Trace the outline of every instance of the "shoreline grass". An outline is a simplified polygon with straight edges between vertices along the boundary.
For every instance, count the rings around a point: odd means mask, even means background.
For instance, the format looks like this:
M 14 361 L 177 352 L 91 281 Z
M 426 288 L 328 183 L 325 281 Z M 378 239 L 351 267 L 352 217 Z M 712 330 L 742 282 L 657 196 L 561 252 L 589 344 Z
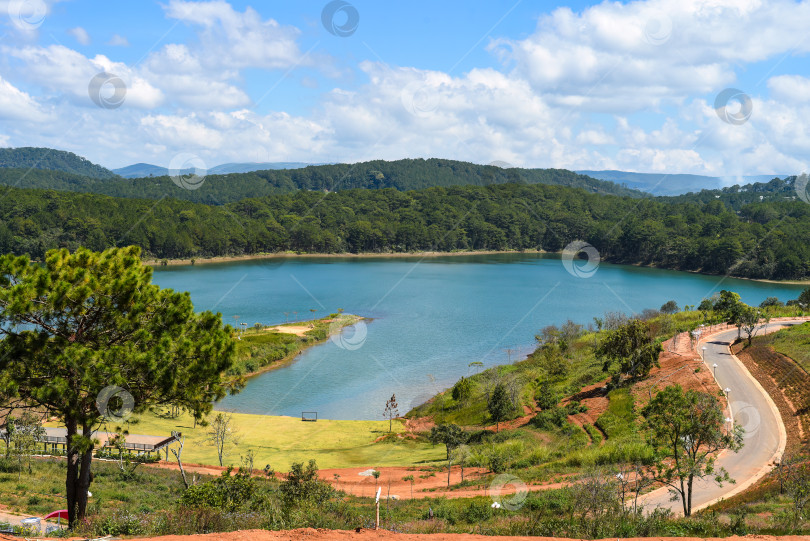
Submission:
M 289 322 L 283 324 L 248 328 L 245 332 L 237 331 L 236 356 L 234 364 L 226 374 L 227 376 L 248 379 L 281 367 L 293 362 L 297 356 L 309 348 L 323 343 L 332 336 L 341 333 L 345 327 L 371 320 L 361 316 L 337 312 L 322 318 L 304 321 Z M 283 332 L 276 329 L 290 327 L 292 331 L 299 331 L 303 327 L 310 327 L 305 332 Z

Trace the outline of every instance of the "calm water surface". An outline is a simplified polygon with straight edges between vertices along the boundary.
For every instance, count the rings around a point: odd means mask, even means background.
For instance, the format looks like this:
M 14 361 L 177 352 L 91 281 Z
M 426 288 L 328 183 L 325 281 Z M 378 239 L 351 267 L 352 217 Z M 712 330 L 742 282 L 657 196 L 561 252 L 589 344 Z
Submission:
M 218 408 L 247 413 L 300 416 L 302 411 L 317 411 L 322 419 L 381 419 L 386 400 L 396 392 L 401 414 L 471 372 L 470 362 L 481 361 L 485 367 L 521 358 L 533 349 L 534 336 L 540 328 L 570 319 L 585 325 L 608 310 L 635 314 L 673 299 L 681 306 L 696 303 L 723 288 L 739 292 L 746 303 L 757 304 L 770 295 L 780 297 L 783 301 L 797 297 L 803 286 L 780 285 L 629 266 L 602 264 L 590 278 L 576 278 L 566 271 L 558 257 L 535 254 L 427 258 L 347 258 L 281 259 L 156 269 L 153 280 L 161 286 L 190 292 L 196 309 L 220 311 L 226 322 L 277 324 L 290 320 L 324 316 L 339 309 L 372 318 L 361 341 L 363 329 L 346 329 L 344 336 L 352 350 L 332 341 L 309 349 L 291 364 L 252 379 L 241 393 L 219 402 Z

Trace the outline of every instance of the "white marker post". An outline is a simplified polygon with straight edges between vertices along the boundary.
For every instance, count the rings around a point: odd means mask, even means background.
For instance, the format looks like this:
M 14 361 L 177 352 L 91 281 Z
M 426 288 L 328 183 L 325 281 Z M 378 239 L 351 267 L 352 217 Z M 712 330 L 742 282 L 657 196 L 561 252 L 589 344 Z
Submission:
M 378 487 L 375 500 L 376 508 L 376 513 L 375 529 L 376 531 L 379 527 L 379 511 L 380 509 L 379 500 L 381 492 L 381 487 Z

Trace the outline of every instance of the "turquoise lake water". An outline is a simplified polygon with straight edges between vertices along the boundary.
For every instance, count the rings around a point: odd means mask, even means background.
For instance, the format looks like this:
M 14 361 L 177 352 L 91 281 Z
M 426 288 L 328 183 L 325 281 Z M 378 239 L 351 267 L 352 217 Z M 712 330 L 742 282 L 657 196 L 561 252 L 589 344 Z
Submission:
M 534 348 L 534 336 L 540 328 L 570 319 L 585 325 L 608 310 L 636 313 L 674 299 L 680 306 L 697 303 L 723 288 L 740 292 L 743 302 L 757 304 L 770 295 L 786 301 L 797 297 L 802 287 L 602 263 L 590 278 L 579 278 L 566 271 L 559 257 L 537 254 L 501 254 L 421 258 L 293 258 L 155 269 L 154 281 L 161 286 L 190 292 L 196 309 L 220 311 L 226 323 L 276 324 L 295 319 L 321 317 L 338 310 L 373 318 L 365 327 L 347 328 L 341 336 L 307 350 L 293 363 L 251 379 L 243 391 L 220 402 L 217 408 L 246 413 L 300 416 L 302 411 L 316 411 L 322 419 L 381 419 L 386 400 L 395 392 L 402 413 L 471 372 L 470 362 L 481 361 L 486 367 L 522 358 Z

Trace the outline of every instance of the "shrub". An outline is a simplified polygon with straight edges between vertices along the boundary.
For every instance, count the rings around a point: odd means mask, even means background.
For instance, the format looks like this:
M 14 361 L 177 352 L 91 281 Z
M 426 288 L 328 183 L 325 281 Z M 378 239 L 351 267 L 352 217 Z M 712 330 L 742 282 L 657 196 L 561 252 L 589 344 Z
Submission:
M 463 517 L 465 521 L 473 524 L 485 521 L 491 518 L 492 514 L 492 509 L 487 500 L 479 500 L 477 499 L 470 502 L 463 511 Z
M 679 310 L 678 304 L 674 300 L 670 300 L 665 303 L 661 306 L 660 311 L 666 314 L 672 314 L 678 312 Z
M 566 406 L 566 410 L 569 415 L 574 415 L 580 413 L 584 413 L 588 411 L 588 407 L 582 404 L 578 401 L 575 400 L 570 402 Z
M 553 389 L 547 380 L 541 383 L 538 389 L 535 397 L 538 405 L 542 410 L 546 410 L 555 407 L 559 401 L 560 397 Z
M 182 495 L 179 501 L 181 505 L 192 507 L 207 507 L 216 508 L 226 511 L 233 511 L 245 507 L 250 507 L 254 508 L 260 503 L 260 499 L 255 497 L 257 491 L 255 480 L 250 477 L 249 473 L 239 472 L 232 476 L 230 466 L 220 477 L 205 483 L 189 487 Z
M 776 307 L 780 307 L 785 305 L 776 297 L 769 297 L 760 303 L 759 307 L 761 308 Z
M 306 500 L 322 501 L 327 498 L 331 494 L 332 490 L 331 486 L 319 480 L 317 466 L 315 460 L 310 460 L 305 469 L 303 463 L 293 463 L 290 471 L 280 486 L 280 490 L 285 503 L 289 504 Z
M 472 385 L 469 379 L 463 377 L 453 386 L 451 394 L 453 399 L 457 402 L 461 404 L 466 402 L 470 398 L 472 394 Z
M 550 409 L 539 412 L 530 422 L 532 426 L 542 430 L 551 430 L 563 427 L 567 420 L 568 412 L 566 409 L 559 407 L 555 407 Z

